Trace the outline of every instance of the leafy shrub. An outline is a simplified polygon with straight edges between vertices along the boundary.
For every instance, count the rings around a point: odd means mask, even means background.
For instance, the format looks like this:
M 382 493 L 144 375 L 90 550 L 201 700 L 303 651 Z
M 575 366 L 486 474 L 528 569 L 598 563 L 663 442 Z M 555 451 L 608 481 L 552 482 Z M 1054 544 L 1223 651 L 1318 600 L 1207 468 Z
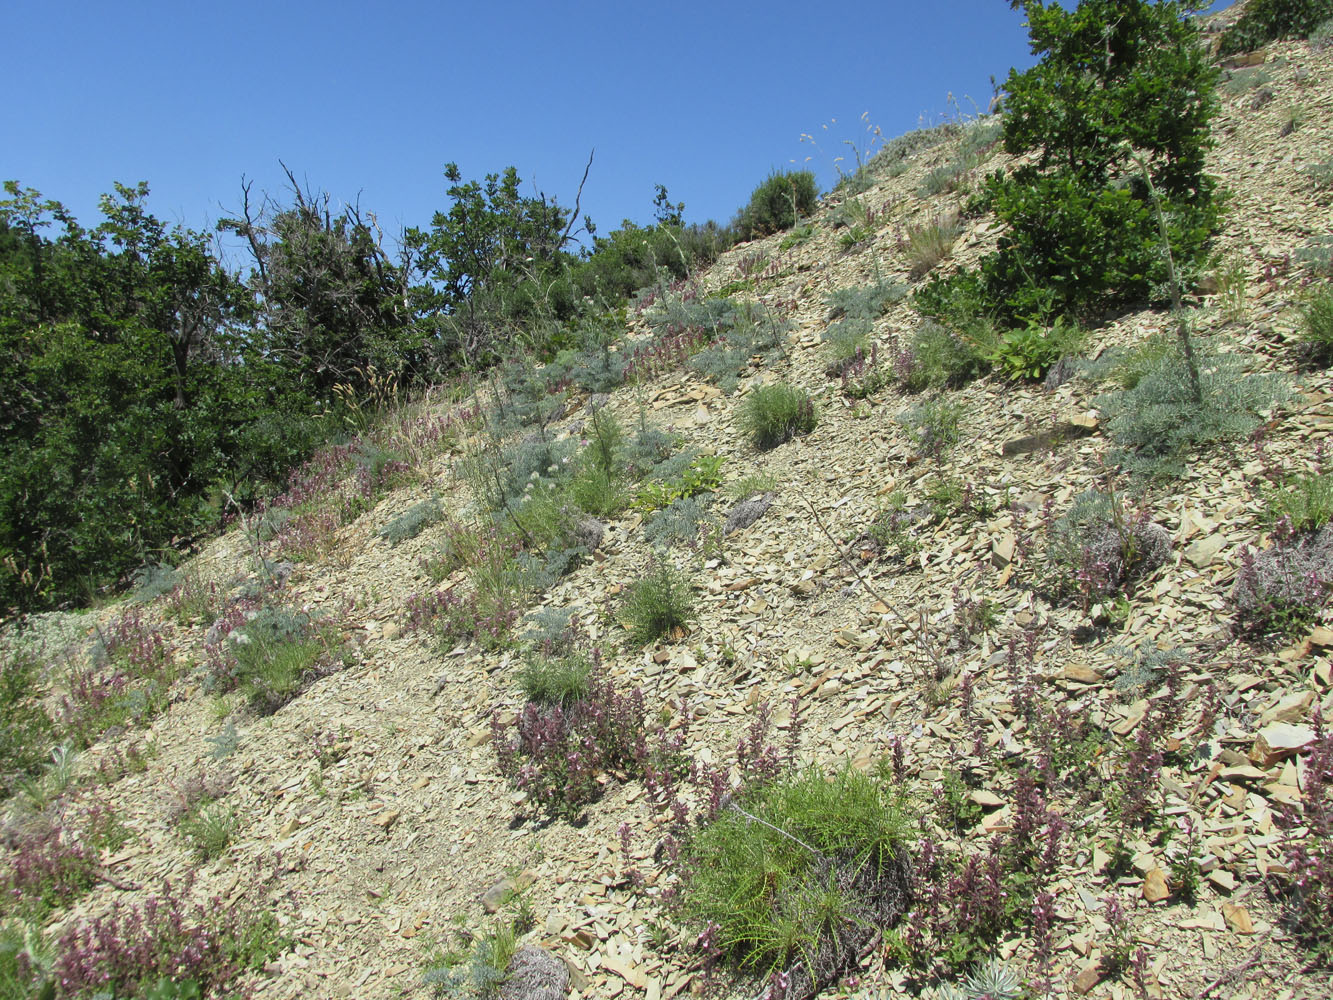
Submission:
M 1322 365 L 1333 364 L 1333 283 L 1325 283 L 1309 300 L 1304 307 L 1302 313 L 1301 339 L 1315 362 Z
M 814 769 L 784 775 L 770 782 L 751 782 L 687 841 L 682 853 L 684 879 L 680 899 L 681 912 L 703 928 L 709 949 L 733 961 L 745 972 L 764 977 L 780 976 L 792 991 L 783 995 L 808 997 L 853 966 L 864 943 L 895 922 L 907 906 L 910 864 L 906 848 L 912 834 L 899 785 L 846 767 L 830 776 Z
M 795 225 L 799 216 L 809 215 L 815 210 L 818 193 L 814 175 L 811 171 L 774 172 L 754 191 L 747 205 L 738 215 L 736 227 L 744 241 L 789 229 Z
M 1154 476 L 1169 475 L 1181 467 L 1183 453 L 1191 447 L 1242 436 L 1254 430 L 1261 422 L 1260 414 L 1286 400 L 1289 390 L 1281 376 L 1247 373 L 1245 357 L 1219 352 L 1211 342 L 1196 342 L 1194 350 L 1200 378 L 1201 401 L 1194 397 L 1189 369 L 1177 343 L 1161 341 L 1159 355 L 1142 358 L 1141 367 L 1127 374 L 1132 387 L 1096 398 L 1096 404 L 1106 416 L 1106 429 L 1118 447 L 1117 459 L 1132 471 Z
M 1000 371 L 1013 378 L 1040 379 L 1054 365 L 1063 358 L 1074 356 L 1080 351 L 1087 337 L 1083 330 L 1058 318 L 1048 327 L 1033 321 L 1000 334 L 990 359 Z
M 1049 524 L 1047 533 L 1048 557 L 1055 574 L 1053 589 L 1057 594 L 1080 593 L 1085 608 L 1094 601 L 1126 592 L 1133 582 L 1164 563 L 1171 552 L 1170 535 L 1152 520 L 1146 510 L 1136 510 L 1127 505 L 1122 496 L 1099 491 L 1090 491 L 1077 498 L 1066 514 Z
M 1187 283 L 1209 257 L 1209 241 L 1219 219 L 1211 181 L 1203 170 L 1214 106 L 1216 70 L 1199 40 L 1199 27 L 1176 2 L 1085 0 L 1074 8 L 1034 1 L 1022 3 L 1038 64 L 1026 71 L 1013 70 L 1005 84 L 1004 147 L 1012 155 L 1038 152 L 1037 162 L 1020 165 L 1007 176 L 991 176 L 984 200 L 1006 227 L 997 251 L 982 262 L 979 279 L 965 278 L 1002 320 L 1097 318 L 1106 308 L 1162 299 L 1169 272 L 1153 200 L 1161 204 L 1176 269 Z M 1163 93 L 1175 95 L 1143 115 L 1142 109 Z M 1146 182 L 1132 157 L 1146 156 Z
M 964 411 L 964 404 L 942 397 L 937 397 L 925 401 L 903 412 L 898 419 L 916 446 L 919 455 L 941 461 L 943 457 L 960 439 L 959 424 Z
M 691 449 L 656 465 L 637 493 L 634 507 L 646 513 L 663 508 L 678 501 L 715 490 L 721 485 L 720 471 L 726 459 L 722 456 L 695 452 Z
M 688 579 L 664 560 L 658 559 L 649 570 L 648 574 L 628 588 L 621 605 L 620 619 L 629 634 L 631 642 L 638 646 L 645 646 L 684 627 L 692 614 L 694 603 Z
M 784 382 L 756 387 L 745 399 L 740 415 L 740 422 L 743 432 L 753 445 L 760 450 L 770 449 L 799 435 L 806 435 L 815 429 L 817 419 L 814 407 L 807 393 Z
M 443 510 L 438 500 L 433 497 L 416 504 L 381 528 L 376 533 L 392 545 L 396 545 L 417 535 L 426 528 L 443 518 Z
M 1224 55 L 1256 49 L 1273 40 L 1308 37 L 1323 21 L 1333 16 L 1333 0 L 1251 0 L 1238 22 L 1223 34 L 1219 44 L 1220 54 Z
M 953 244 L 962 231 L 957 212 L 946 212 L 919 226 L 908 227 L 899 238 L 899 247 L 908 261 L 910 278 L 914 281 L 919 280 L 952 254 Z
M 6 798 L 20 781 L 37 772 L 49 754 L 53 735 L 53 722 L 41 700 L 41 664 L 32 654 L 22 651 L 0 653 L 0 798 Z

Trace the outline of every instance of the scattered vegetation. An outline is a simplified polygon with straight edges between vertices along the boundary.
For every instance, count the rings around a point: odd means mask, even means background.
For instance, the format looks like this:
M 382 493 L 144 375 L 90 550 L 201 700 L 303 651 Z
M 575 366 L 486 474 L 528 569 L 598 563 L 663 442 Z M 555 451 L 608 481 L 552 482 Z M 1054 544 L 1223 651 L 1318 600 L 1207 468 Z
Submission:
M 1256 49 L 1271 41 L 1286 38 L 1307 38 L 1324 21 L 1333 17 L 1333 3 L 1328 0 L 1251 0 L 1241 17 L 1222 37 L 1219 44 L 1219 52 L 1224 55 Z
M 1302 310 L 1300 336 L 1313 361 L 1322 366 L 1333 364 L 1333 282 L 1325 282 L 1311 297 Z

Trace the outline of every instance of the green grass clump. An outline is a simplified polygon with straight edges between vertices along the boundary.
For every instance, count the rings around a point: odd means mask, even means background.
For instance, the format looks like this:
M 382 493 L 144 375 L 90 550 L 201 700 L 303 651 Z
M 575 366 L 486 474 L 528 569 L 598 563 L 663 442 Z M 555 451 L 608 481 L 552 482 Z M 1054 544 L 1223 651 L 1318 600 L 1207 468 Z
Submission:
M 631 586 L 624 597 L 620 612 L 621 622 L 629 633 L 631 641 L 638 646 L 645 646 L 685 625 L 693 613 L 694 601 L 688 579 L 665 561 L 659 560 L 646 576 Z
M 932 320 L 926 320 L 914 331 L 902 356 L 900 375 L 905 389 L 912 392 L 961 386 L 987 373 L 991 366 L 990 359 L 997 339 L 987 321 L 973 318 L 964 333 Z
M 1263 518 L 1265 525 L 1271 528 L 1282 526 L 1286 532 L 1298 535 L 1317 531 L 1333 520 L 1333 472 L 1315 475 L 1301 475 L 1292 477 L 1267 495 Z
M 230 806 L 214 801 L 204 801 L 179 820 L 178 830 L 189 844 L 199 860 L 206 861 L 221 856 L 234 838 L 238 825 L 236 814 Z
M 1316 363 L 1326 366 L 1333 362 L 1333 283 L 1325 285 L 1309 299 L 1302 311 L 1300 337 Z
M 555 704 L 568 705 L 585 699 L 590 691 L 592 665 L 590 660 L 580 653 L 575 652 L 564 656 L 552 657 L 535 654 L 526 662 L 519 676 L 519 682 L 527 701 L 545 705 Z
M 743 240 L 749 240 L 789 229 L 797 223 L 799 217 L 809 215 L 816 207 L 818 192 L 814 174 L 809 171 L 775 172 L 754 190 L 748 203 L 740 212 L 736 224 Z
M 340 667 L 341 645 L 332 626 L 318 621 L 310 614 L 276 606 L 266 606 L 259 609 L 225 639 L 211 665 L 213 686 L 219 690 L 239 689 L 253 708 L 262 714 L 270 714 L 295 697 L 315 679 Z
M 758 387 L 747 396 L 740 415 L 743 432 L 753 445 L 760 450 L 767 450 L 793 438 L 813 431 L 817 422 L 814 406 L 807 393 L 784 382 Z
M 693 922 L 716 928 L 716 946 L 745 972 L 761 976 L 801 965 L 805 976 L 827 975 L 826 966 L 847 960 L 848 945 L 872 925 L 890 923 L 906 906 L 907 845 L 913 833 L 900 792 L 889 782 L 847 767 L 830 777 L 812 768 L 748 789 L 685 846 L 681 909 Z
M 946 212 L 921 225 L 907 228 L 899 241 L 899 247 L 908 262 L 910 278 L 914 281 L 921 279 L 939 264 L 951 256 L 954 243 L 962 231 L 957 212 Z

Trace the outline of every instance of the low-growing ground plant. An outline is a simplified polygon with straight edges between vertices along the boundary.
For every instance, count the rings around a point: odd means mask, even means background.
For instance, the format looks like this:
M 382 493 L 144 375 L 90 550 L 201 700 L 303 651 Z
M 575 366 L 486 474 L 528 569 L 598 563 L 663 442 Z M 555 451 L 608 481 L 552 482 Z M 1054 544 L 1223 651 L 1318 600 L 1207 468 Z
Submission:
M 377 534 L 394 546 L 415 537 L 428 527 L 442 519 L 444 515 L 443 509 L 437 499 L 431 498 L 414 505 L 379 529 Z
M 235 810 L 225 802 L 209 801 L 202 803 L 179 821 L 178 830 L 191 847 L 197 858 L 204 862 L 222 855 L 234 837 L 239 825 Z
M 960 439 L 959 425 L 964 411 L 963 403 L 942 396 L 929 399 L 903 412 L 897 419 L 913 442 L 919 455 L 940 462 Z
M 984 321 L 974 320 L 964 333 L 936 321 L 926 320 L 919 325 L 905 345 L 896 350 L 893 365 L 897 378 L 909 393 L 959 387 L 987 373 L 992 365 L 989 359 L 994 338 L 990 328 Z
M 115 850 L 129 839 L 129 832 L 109 806 L 95 799 L 89 800 L 72 795 L 59 798 L 51 808 L 35 816 L 19 829 L 11 846 L 7 874 L 0 878 L 4 894 L 0 909 L 32 919 L 42 919 L 54 909 L 66 906 L 90 889 L 98 881 L 102 850 Z
M 516 952 L 520 929 L 512 920 L 496 918 L 482 934 L 469 933 L 461 924 L 455 930 L 452 941 L 437 942 L 423 960 L 423 983 L 431 988 L 433 997 L 455 1000 L 491 1000 L 497 995 Z
M 263 596 L 235 601 L 213 628 L 214 640 L 206 645 L 208 685 L 218 694 L 238 689 L 259 714 L 271 714 L 319 678 L 342 669 L 351 653 L 343 644 L 336 621 L 322 619 L 308 611 L 291 608 L 279 602 L 266 603 Z
M 1333 473 L 1292 475 L 1266 493 L 1262 521 L 1280 537 L 1313 533 L 1333 521 Z
M 1287 530 L 1275 531 L 1273 544 L 1259 551 L 1247 546 L 1241 550 L 1232 598 L 1238 613 L 1238 626 L 1242 632 L 1260 639 L 1282 639 L 1297 635 L 1318 621 L 1333 592 L 1333 528 L 1326 527 L 1300 532 Z
M 584 806 L 600 797 L 606 779 L 613 774 L 638 774 L 648 755 L 644 699 L 638 688 L 623 694 L 601 670 L 599 656 L 594 649 L 585 691 L 571 701 L 528 701 L 511 724 L 504 724 L 493 716 L 490 728 L 500 770 L 526 797 L 528 804 L 538 812 L 571 820 L 577 818 Z
M 1034 322 L 998 334 L 997 342 L 989 358 L 996 370 L 1011 378 L 1022 379 L 1039 379 L 1045 376 L 1048 370 L 1063 359 L 1078 356 L 1086 340 L 1086 333 L 1076 325 L 1058 318 L 1049 326 Z
M 655 559 L 646 575 L 628 588 L 621 603 L 619 618 L 634 646 L 645 646 L 684 627 L 693 615 L 694 600 L 688 578 L 665 559 Z
M 1333 733 L 1327 730 L 1322 716 L 1317 714 L 1314 720 L 1315 739 L 1304 762 L 1304 780 L 1299 804 L 1284 807 L 1278 820 L 1283 833 L 1282 845 L 1287 869 L 1286 922 L 1296 938 L 1322 967 L 1333 966 Z
M 708 506 L 706 498 L 695 496 L 677 500 L 652 514 L 644 526 L 644 536 L 650 544 L 657 548 L 664 548 L 677 545 L 696 546 L 700 543 L 700 531 L 707 518 Z
M 721 484 L 721 468 L 726 460 L 721 456 L 688 450 L 655 465 L 637 492 L 634 503 L 635 508 L 646 513 L 664 508 L 680 500 L 717 490 Z
M 1077 594 L 1085 610 L 1094 602 L 1128 593 L 1136 581 L 1165 562 L 1171 551 L 1170 535 L 1152 520 L 1148 510 L 1132 506 L 1122 494 L 1097 490 L 1081 495 L 1065 514 L 1048 522 L 1047 541 L 1052 593 L 1063 596 Z
M 757 387 L 748 394 L 741 409 L 740 421 L 743 432 L 753 446 L 761 450 L 770 449 L 797 436 L 808 434 L 814 430 L 817 420 L 814 406 L 807 393 L 786 383 L 775 383 Z
M 1188 449 L 1246 435 L 1262 424 L 1265 414 L 1285 401 L 1290 393 L 1286 381 L 1279 375 L 1248 372 L 1249 360 L 1238 354 L 1221 352 L 1212 341 L 1195 340 L 1193 349 L 1199 381 L 1199 399 L 1194 395 L 1190 367 L 1177 342 L 1161 339 L 1152 355 L 1139 355 L 1129 369 L 1122 373 L 1122 384 L 1132 381 L 1132 387 L 1098 397 L 1095 401 L 1106 417 L 1106 428 L 1117 448 L 1114 456 L 1128 470 L 1148 477 L 1164 477 L 1180 471 Z M 1130 360 L 1128 353 L 1119 355 L 1121 361 Z

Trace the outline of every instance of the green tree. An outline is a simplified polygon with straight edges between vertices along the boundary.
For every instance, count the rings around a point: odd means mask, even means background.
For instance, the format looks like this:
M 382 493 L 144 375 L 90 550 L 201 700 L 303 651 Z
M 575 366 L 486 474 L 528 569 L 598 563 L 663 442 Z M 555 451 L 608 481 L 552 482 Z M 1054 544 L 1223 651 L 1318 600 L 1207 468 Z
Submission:
M 1023 72 L 1011 71 L 1004 90 L 1004 147 L 1012 155 L 1036 154 L 1032 161 L 989 179 L 982 204 L 993 209 L 1005 228 L 996 252 L 984 260 L 979 275 L 963 275 L 948 290 L 976 296 L 1004 321 L 1049 321 L 1063 315 L 1082 320 L 1096 319 L 1106 311 L 1167 299 L 1168 267 L 1152 193 L 1156 188 L 1179 273 L 1187 281 L 1207 260 L 1219 213 L 1214 180 L 1203 173 L 1215 103 L 1216 72 L 1201 44 L 1191 4 L 1137 0 L 1083 0 L 1073 10 L 1041 0 L 1011 0 L 1025 12 L 1037 65 Z M 948 297 L 938 287 L 925 297 L 928 306 Z

